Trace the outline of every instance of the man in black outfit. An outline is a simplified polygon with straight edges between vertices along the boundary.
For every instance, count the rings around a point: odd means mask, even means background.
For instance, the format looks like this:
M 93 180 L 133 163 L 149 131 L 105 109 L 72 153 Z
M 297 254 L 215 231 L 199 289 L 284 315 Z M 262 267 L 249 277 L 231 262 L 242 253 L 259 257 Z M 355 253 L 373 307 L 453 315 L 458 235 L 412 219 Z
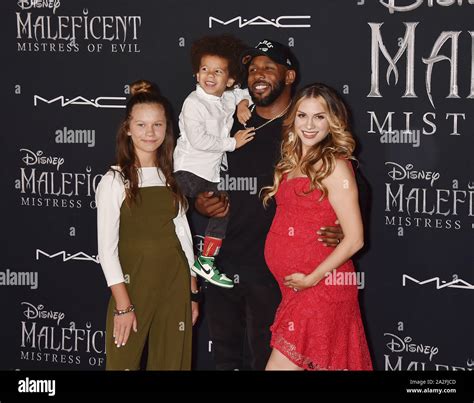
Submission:
M 224 183 L 229 184 L 227 191 L 232 203 L 226 237 L 218 257 L 218 265 L 235 283 L 234 289 L 225 289 L 208 285 L 205 290 L 206 302 L 206 313 L 216 366 L 218 370 L 252 369 L 263 370 L 271 353 L 269 328 L 272 323 L 281 298 L 279 288 L 265 262 L 264 253 L 264 243 L 275 212 L 274 204 L 265 209 L 259 196 L 261 187 L 272 185 L 274 168 L 279 158 L 283 116 L 289 108 L 294 84 L 298 73 L 295 60 L 288 47 L 273 41 L 263 40 L 254 48 L 247 51 L 243 56 L 242 63 L 246 66 L 248 75 L 248 88 L 254 104 L 251 116 L 245 127 L 255 127 L 255 138 L 236 152 L 228 153 L 228 171 L 224 173 Z M 220 217 L 226 214 L 229 208 L 229 201 L 223 197 L 203 192 L 197 198 L 195 204 L 197 211 L 206 216 Z M 325 227 L 320 236 L 328 246 L 335 246 L 343 236 L 340 227 Z M 236 119 L 231 133 L 243 129 L 242 125 Z M 245 342 L 247 343 L 249 362 L 243 362 Z

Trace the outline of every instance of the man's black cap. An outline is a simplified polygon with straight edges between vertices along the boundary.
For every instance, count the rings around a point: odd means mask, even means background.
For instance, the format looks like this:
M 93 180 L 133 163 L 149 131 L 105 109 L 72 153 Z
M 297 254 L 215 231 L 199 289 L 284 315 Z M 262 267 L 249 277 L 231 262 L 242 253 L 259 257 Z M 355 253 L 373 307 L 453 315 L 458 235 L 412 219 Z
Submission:
M 247 65 L 254 57 L 261 56 L 267 56 L 275 62 L 284 66 L 290 69 L 297 70 L 296 61 L 290 50 L 290 48 L 278 42 L 265 39 L 257 44 L 255 48 L 251 48 L 243 52 L 242 55 L 241 61 L 243 65 Z

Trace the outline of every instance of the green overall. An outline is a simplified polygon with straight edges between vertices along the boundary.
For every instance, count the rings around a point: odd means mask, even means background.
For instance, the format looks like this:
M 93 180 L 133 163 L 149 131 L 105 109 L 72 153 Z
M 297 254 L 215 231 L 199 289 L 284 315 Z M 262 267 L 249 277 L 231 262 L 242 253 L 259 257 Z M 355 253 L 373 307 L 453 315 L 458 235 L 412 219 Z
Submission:
M 112 296 L 109 302 L 106 327 L 106 370 L 138 370 L 145 344 L 148 343 L 147 370 L 189 370 L 191 366 L 191 347 L 192 335 L 190 289 L 190 273 L 186 258 L 176 235 L 173 219 L 177 214 L 177 209 L 174 205 L 172 192 L 164 186 L 140 187 L 138 202 L 130 208 L 123 201 L 120 212 L 119 248 L 119 258 L 126 281 L 126 285 L 131 301 L 135 306 L 138 329 L 136 333 L 132 329 L 126 345 L 119 348 L 114 344 L 113 327 L 115 302 Z

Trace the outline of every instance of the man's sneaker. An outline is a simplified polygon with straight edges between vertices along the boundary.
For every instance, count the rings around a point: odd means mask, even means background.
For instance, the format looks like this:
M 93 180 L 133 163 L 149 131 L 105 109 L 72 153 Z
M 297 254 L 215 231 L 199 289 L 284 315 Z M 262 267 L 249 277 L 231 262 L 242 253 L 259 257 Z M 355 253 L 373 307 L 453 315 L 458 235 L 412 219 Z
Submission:
M 215 266 L 214 257 L 208 257 L 200 255 L 196 260 L 193 265 L 192 270 L 198 275 L 204 278 L 212 284 L 225 288 L 233 288 L 234 284 L 232 280 L 227 277 L 224 273 L 220 273 L 218 269 Z

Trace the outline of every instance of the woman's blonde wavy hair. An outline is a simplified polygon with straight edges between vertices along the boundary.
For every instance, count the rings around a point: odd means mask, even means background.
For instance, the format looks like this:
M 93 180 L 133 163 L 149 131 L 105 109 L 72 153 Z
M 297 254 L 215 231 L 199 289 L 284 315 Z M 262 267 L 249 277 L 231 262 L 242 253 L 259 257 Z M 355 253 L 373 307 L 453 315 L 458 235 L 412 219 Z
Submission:
M 310 188 L 305 194 L 309 193 L 316 189 L 321 191 L 320 201 L 327 196 L 327 189 L 322 182 L 327 177 L 333 172 L 338 158 L 355 160 L 353 154 L 355 147 L 355 141 L 350 131 L 348 111 L 343 101 L 334 89 L 322 83 L 315 83 L 306 86 L 298 91 L 294 97 L 289 110 L 285 116 L 283 123 L 281 151 L 281 158 L 275 168 L 273 186 L 264 187 L 261 191 L 264 206 L 268 206 L 270 200 L 277 192 L 284 175 L 292 171 L 299 166 L 302 173 L 310 179 Z M 322 141 L 314 145 L 302 158 L 302 142 L 295 132 L 294 124 L 297 112 L 301 103 L 305 100 L 311 98 L 318 99 L 323 105 L 329 125 L 329 134 Z M 315 166 L 318 161 L 322 161 L 320 166 L 317 170 Z

